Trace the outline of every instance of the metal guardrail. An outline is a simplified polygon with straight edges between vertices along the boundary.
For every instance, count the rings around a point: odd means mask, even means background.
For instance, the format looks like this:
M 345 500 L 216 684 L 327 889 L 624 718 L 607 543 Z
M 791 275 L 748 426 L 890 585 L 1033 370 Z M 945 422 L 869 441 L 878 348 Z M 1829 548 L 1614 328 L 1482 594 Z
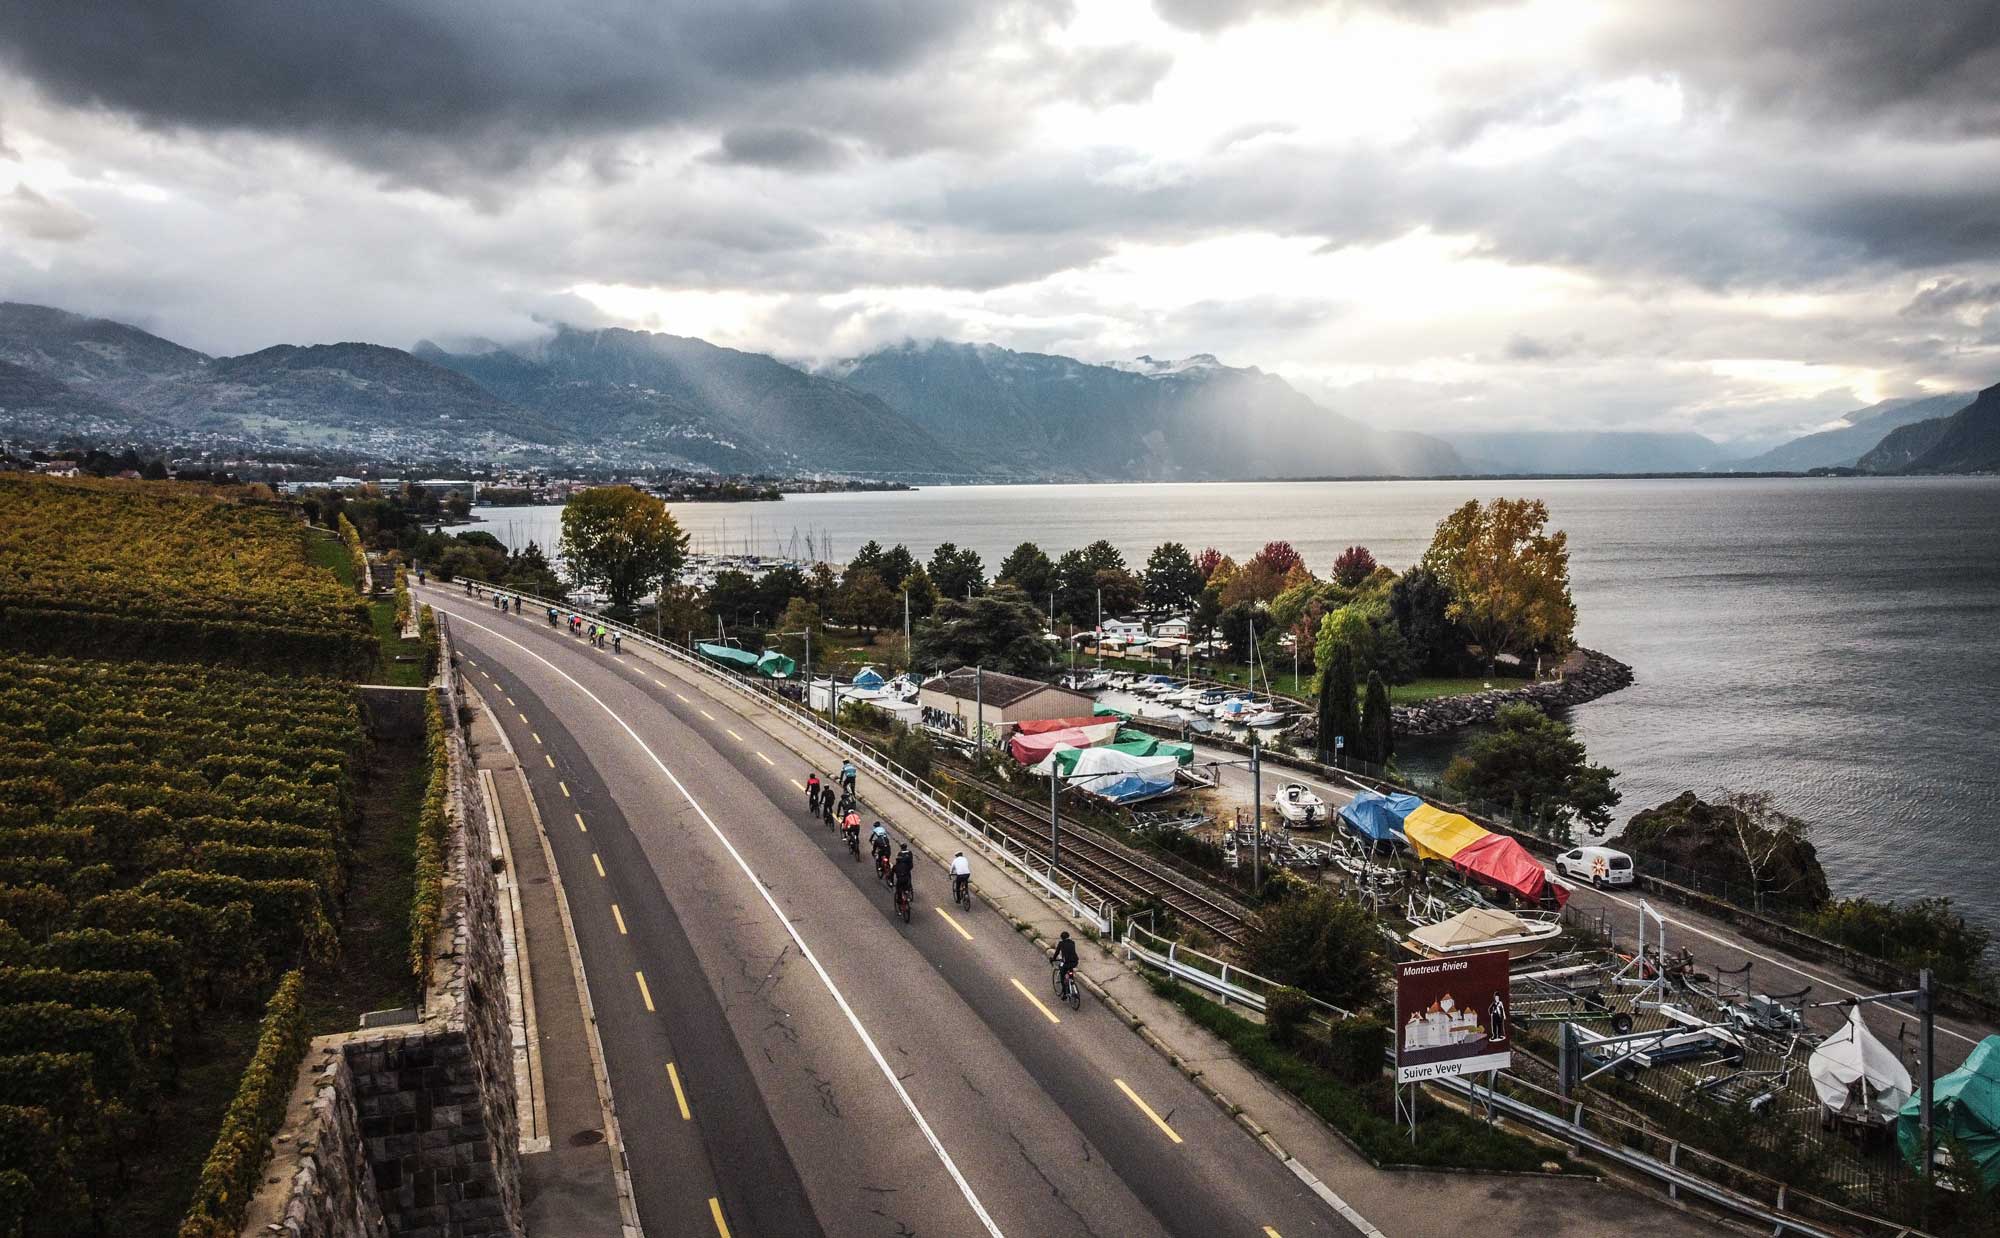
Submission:
M 1115 905 L 1091 893 L 977 815 L 959 806 L 946 792 L 793 701 L 759 685 L 752 684 L 634 626 L 593 614 L 592 621 L 619 632 L 623 638 L 653 650 L 785 716 L 790 723 L 811 732 L 860 765 L 895 785 L 962 836 L 982 848 L 992 860 L 1006 865 L 1101 935 L 1110 936 Z M 496 589 L 481 585 L 474 598 L 500 593 L 536 605 L 540 612 L 552 607 L 562 613 L 585 614 L 577 607 L 517 590 Z M 432 587 L 449 591 L 445 585 L 432 583 Z
M 1286 986 L 1224 960 L 1163 937 L 1128 921 L 1120 943 L 1127 957 L 1218 995 L 1226 1006 L 1230 1001 L 1261 1013 L 1266 1011 L 1270 994 Z M 1329 1021 L 1350 1017 L 1349 1012 L 1304 993 L 1300 995 Z

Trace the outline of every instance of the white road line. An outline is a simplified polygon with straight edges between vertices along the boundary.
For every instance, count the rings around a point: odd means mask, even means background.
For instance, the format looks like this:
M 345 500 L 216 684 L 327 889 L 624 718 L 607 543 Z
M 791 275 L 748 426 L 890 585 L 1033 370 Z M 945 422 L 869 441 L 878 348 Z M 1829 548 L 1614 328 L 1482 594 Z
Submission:
M 921 1132 L 986 1232 L 996 1238 L 1004 1238 L 1001 1232 L 835 982 L 762 881 L 711 816 L 658 755 L 625 720 L 593 692 L 544 657 L 491 628 L 460 616 L 453 616 L 456 621 L 481 630 L 533 657 L 573 686 L 617 723 L 682 795 L 722 845 L 806 959 Z

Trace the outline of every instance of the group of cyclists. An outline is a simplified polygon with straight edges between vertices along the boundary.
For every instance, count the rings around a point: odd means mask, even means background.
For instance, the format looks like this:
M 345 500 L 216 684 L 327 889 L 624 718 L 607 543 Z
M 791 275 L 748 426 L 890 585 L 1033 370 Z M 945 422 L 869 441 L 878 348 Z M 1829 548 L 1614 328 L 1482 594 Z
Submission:
M 822 780 L 817 770 L 809 772 L 805 785 L 809 815 L 839 829 L 855 858 L 859 858 L 861 819 L 856 788 L 859 773 L 852 761 L 844 761 L 837 776 Z M 878 877 L 893 889 L 896 911 L 907 922 L 910 918 L 914 856 L 909 841 L 894 844 L 884 823 L 877 818 L 868 832 L 870 852 Z M 1050 954 L 1058 994 L 1068 1000 L 1076 1000 L 1077 947 L 1066 930 Z M 955 854 L 949 866 L 954 902 L 969 908 L 970 861 L 961 850 Z
M 556 607 L 548 607 L 545 612 L 549 625 L 554 629 L 566 624 L 571 634 L 584 638 L 591 644 L 600 648 L 605 647 L 607 642 L 614 653 L 622 653 L 622 635 L 618 631 L 573 612 L 565 618 Z

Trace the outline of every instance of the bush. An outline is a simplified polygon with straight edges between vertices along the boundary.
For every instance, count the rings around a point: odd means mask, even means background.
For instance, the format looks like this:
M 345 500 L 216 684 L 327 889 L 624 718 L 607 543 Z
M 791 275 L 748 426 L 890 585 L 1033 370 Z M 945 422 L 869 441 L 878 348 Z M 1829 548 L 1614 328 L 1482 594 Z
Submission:
M 203 1167 L 190 1209 L 179 1230 L 179 1238 L 234 1238 L 241 1228 L 249 1200 L 256 1191 L 271 1138 L 282 1120 L 298 1069 L 308 1043 L 303 1006 L 304 976 L 297 969 L 285 975 L 267 1006 L 256 1048 L 210 1154 Z
M 1265 1012 L 1267 1033 L 1273 1042 L 1284 1047 L 1296 1048 L 1309 1033 L 1312 1004 L 1306 996 L 1295 988 L 1282 987 L 1273 991 L 1268 997 Z
M 1384 987 L 1384 940 L 1372 915 L 1360 904 L 1325 890 L 1315 890 L 1280 900 L 1257 913 L 1248 924 L 1245 946 L 1249 966 L 1267 977 L 1298 988 L 1336 1006 L 1355 1011 L 1377 1003 Z
M 1352 1084 L 1366 1083 L 1382 1076 L 1391 1040 L 1390 1028 L 1382 1020 L 1368 1015 L 1358 1015 L 1352 1018 L 1336 1021 L 1316 1038 L 1322 1048 L 1320 1061 L 1335 1077 Z
M 1803 918 L 1804 929 L 1834 942 L 1909 969 L 1931 968 L 1939 980 L 1955 985 L 1991 988 L 1992 978 L 1982 970 L 1983 957 L 1991 938 L 1990 930 L 1967 922 L 1952 906 L 1950 899 L 1940 897 L 1895 904 L 1863 898 L 1838 899 Z
M 428 784 L 419 814 L 415 851 L 409 947 L 411 968 L 420 983 L 425 979 L 430 955 L 430 945 L 441 924 L 442 887 L 445 873 L 448 842 L 447 790 L 449 779 L 449 747 L 441 702 L 434 696 L 427 724 Z

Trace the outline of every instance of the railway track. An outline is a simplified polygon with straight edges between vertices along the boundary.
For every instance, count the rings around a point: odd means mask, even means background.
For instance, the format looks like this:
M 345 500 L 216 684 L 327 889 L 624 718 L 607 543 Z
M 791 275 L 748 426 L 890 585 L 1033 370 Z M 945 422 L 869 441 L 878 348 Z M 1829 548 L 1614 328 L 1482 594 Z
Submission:
M 1147 859 L 1079 824 L 1065 824 L 1062 830 L 1060 868 L 1096 894 L 1127 906 L 1154 896 L 1184 922 L 1199 927 L 1217 941 L 1240 948 L 1249 909 L 1200 885 L 1198 881 Z M 1002 832 L 1029 848 L 1046 851 L 1048 839 L 1047 816 L 1021 801 L 987 787 L 987 819 Z

